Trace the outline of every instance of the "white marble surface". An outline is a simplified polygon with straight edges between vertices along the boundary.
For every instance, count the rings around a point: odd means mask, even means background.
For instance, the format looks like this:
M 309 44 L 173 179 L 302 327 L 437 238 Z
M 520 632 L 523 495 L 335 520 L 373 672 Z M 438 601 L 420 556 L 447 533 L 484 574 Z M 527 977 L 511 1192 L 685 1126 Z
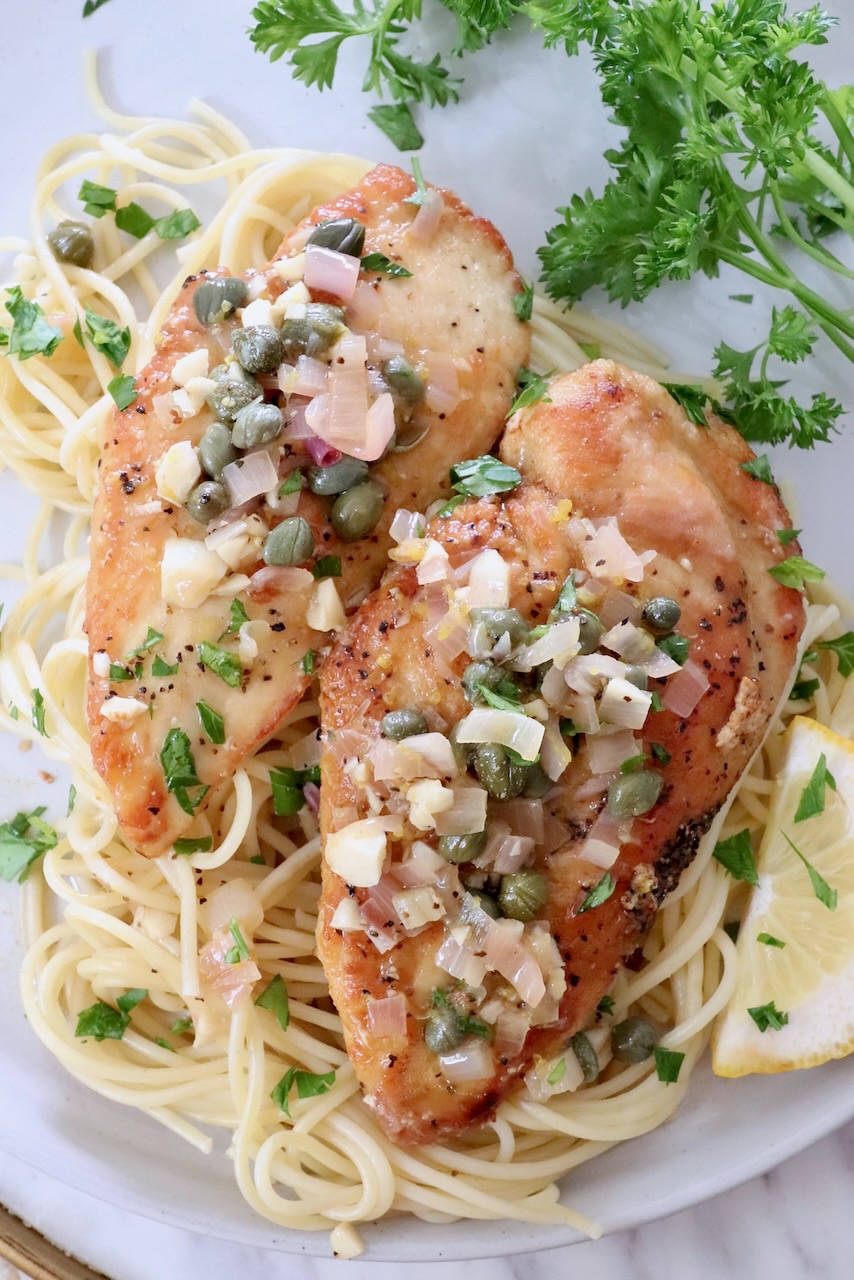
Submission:
M 500 1260 L 454 1264 L 434 1256 L 406 1266 L 406 1280 L 559 1280 L 572 1275 L 588 1280 L 656 1280 L 674 1275 L 696 1280 L 850 1280 L 852 1269 L 854 1166 L 854 1127 L 852 1123 L 766 1175 L 697 1207 L 636 1230 L 561 1249 Z M 5 1156 L 0 1167 L 0 1198 L 54 1240 L 114 1280 L 261 1280 L 336 1280 L 346 1265 L 349 1280 L 391 1280 L 395 1264 L 372 1264 L 369 1254 L 351 1263 L 300 1258 L 214 1241 L 118 1211 L 52 1180 Z M 651 1170 L 650 1177 L 666 1176 L 666 1170 Z M 437 1276 L 436 1262 L 444 1262 Z

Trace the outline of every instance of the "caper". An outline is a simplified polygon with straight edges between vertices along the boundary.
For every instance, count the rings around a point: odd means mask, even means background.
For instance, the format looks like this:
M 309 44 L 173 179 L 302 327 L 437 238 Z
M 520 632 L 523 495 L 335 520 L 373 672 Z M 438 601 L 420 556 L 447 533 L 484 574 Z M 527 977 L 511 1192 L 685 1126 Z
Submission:
M 365 226 L 355 219 L 348 217 L 341 217 L 322 221 L 311 232 L 306 243 L 316 245 L 355 257 L 361 257 L 365 239 Z
M 490 795 L 499 800 L 507 800 L 519 795 L 524 788 L 527 776 L 527 768 L 511 760 L 503 746 L 491 743 L 477 744 L 474 759 L 474 766 L 478 779 Z
M 641 816 L 651 810 L 659 798 L 663 785 L 663 776 L 655 770 L 647 769 L 621 775 L 612 782 L 608 790 L 607 805 L 610 812 L 619 818 L 625 818 Z
M 476 747 L 474 743 L 462 743 L 458 741 L 460 725 L 455 723 L 448 735 L 454 757 L 459 769 L 464 772 L 473 764 Z
M 285 319 L 281 333 L 284 346 L 284 357 L 294 362 L 300 353 L 313 357 L 324 355 L 345 329 L 343 309 L 333 305 L 318 303 L 308 303 L 303 317 Z
M 582 1072 L 585 1083 L 592 1083 L 597 1077 L 600 1071 L 598 1056 L 588 1036 L 583 1032 L 578 1032 L 570 1039 L 569 1046 L 574 1053 Z
M 461 835 L 450 835 L 441 837 L 438 846 L 438 852 L 450 863 L 459 864 L 473 860 L 482 852 L 486 844 L 487 834 L 485 830 L 481 832 Z
M 522 794 L 527 798 L 534 799 L 541 799 L 555 784 L 538 762 L 528 766 L 525 783 Z
M 243 306 L 248 296 L 247 284 L 240 277 L 222 276 L 202 281 L 195 290 L 193 297 L 193 304 L 198 319 L 202 324 L 209 325 L 222 322 L 236 309 Z
M 498 906 L 494 898 L 489 894 L 479 889 L 469 889 L 464 897 L 460 910 L 460 918 L 466 923 L 471 923 L 473 918 L 473 907 L 478 908 L 492 919 L 497 919 L 501 916 Z
M 384 492 L 376 481 L 368 479 L 339 495 L 332 506 L 330 517 L 333 528 L 340 539 L 345 542 L 353 542 L 370 534 L 381 518 L 385 502 Z
M 631 665 L 626 668 L 625 679 L 640 690 L 647 690 L 648 686 L 648 673 L 643 667 L 635 665 Z
M 395 453 L 405 453 L 416 447 L 425 437 L 429 431 L 429 424 L 409 422 L 403 424 L 394 434 L 388 450 Z
M 224 468 L 238 458 L 238 452 L 232 444 L 230 428 L 223 423 L 215 422 L 206 427 L 199 443 L 199 455 L 204 470 L 215 480 L 221 480 Z
M 425 392 L 424 381 L 405 357 L 398 355 L 390 358 L 383 363 L 382 368 L 383 377 L 396 403 L 410 409 L 423 399 Z
M 493 640 L 497 640 L 505 633 L 509 634 L 512 645 L 516 645 L 525 642 L 529 635 L 529 628 L 522 615 L 518 610 L 510 608 L 472 608 L 470 612 L 471 620 L 476 623 L 483 623 L 489 635 Z
M 465 1018 L 450 1005 L 440 1005 L 432 1010 L 424 1028 L 424 1038 L 428 1048 L 436 1054 L 446 1053 L 458 1048 L 466 1037 L 466 1029 Z
M 206 397 L 206 401 L 217 417 L 226 422 L 233 422 L 239 412 L 262 395 L 262 387 L 253 377 L 243 375 L 232 366 L 224 364 L 214 368 L 209 376 L 218 384 Z
M 515 873 L 502 876 L 498 896 L 498 906 L 505 917 L 525 922 L 536 919 L 548 899 L 549 893 L 547 878 L 540 870 L 528 868 Z
M 462 686 L 467 698 L 474 704 L 479 704 L 486 701 L 481 693 L 479 685 L 494 690 L 504 677 L 504 673 L 488 661 L 475 661 L 468 664 L 462 675 Z
M 278 330 L 270 325 L 257 325 L 235 330 L 232 339 L 232 348 L 241 366 L 250 373 L 265 373 L 274 372 L 282 362 L 284 349 L 282 340 Z
M 47 239 L 53 255 L 58 261 L 84 268 L 90 266 L 94 252 L 94 243 L 90 230 L 85 224 L 69 220 L 64 220 L 48 234 Z
M 201 483 L 192 490 L 186 501 L 186 507 L 190 515 L 199 522 L 206 524 L 222 515 L 231 506 L 231 500 L 225 485 L 212 480 L 208 480 Z
M 423 714 L 415 708 L 406 708 L 388 712 L 383 717 L 381 723 L 381 732 L 383 736 L 394 741 L 398 741 L 417 734 L 423 734 L 427 732 L 427 725 Z
M 257 447 L 275 440 L 282 433 L 284 422 L 282 411 L 276 406 L 258 401 L 244 406 L 236 416 L 232 433 L 232 442 L 238 449 L 248 449 Z
M 368 478 L 369 470 L 367 463 L 355 458 L 344 456 L 337 462 L 325 467 L 311 467 L 308 472 L 307 480 L 309 489 L 314 493 L 323 496 L 336 496 L 347 491 Z
M 653 634 L 663 636 L 674 630 L 681 617 L 681 609 L 675 600 L 669 597 L 660 596 L 651 598 L 643 608 L 642 621 Z
M 283 520 L 268 535 L 264 543 L 263 556 L 265 564 L 279 566 L 294 566 L 302 564 L 311 556 L 315 545 L 314 535 L 307 521 L 303 517 L 295 516 Z
M 579 625 L 579 642 L 580 648 L 579 652 L 583 655 L 588 655 L 595 652 L 605 631 L 603 624 L 595 614 L 587 610 L 582 609 L 578 611 Z
M 623 1063 L 636 1064 L 644 1061 L 652 1055 L 658 1041 L 655 1030 L 645 1018 L 632 1016 L 615 1025 L 611 1032 L 611 1046 L 614 1057 Z

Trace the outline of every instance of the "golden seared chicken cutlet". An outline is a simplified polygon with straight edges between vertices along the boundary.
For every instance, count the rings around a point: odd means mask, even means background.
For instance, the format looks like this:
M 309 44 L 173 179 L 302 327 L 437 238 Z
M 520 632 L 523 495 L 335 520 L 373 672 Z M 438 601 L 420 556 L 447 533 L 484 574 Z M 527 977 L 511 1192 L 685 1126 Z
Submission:
M 572 1035 L 595 1024 L 595 1010 L 622 963 L 638 946 L 758 744 L 790 680 L 804 620 L 803 598 L 768 572 L 791 552 L 775 535 L 790 523 L 776 489 L 742 470 L 752 452 L 732 428 L 712 416 L 706 428 L 692 424 L 669 393 L 648 378 L 604 360 L 550 382 L 546 397 L 510 420 L 497 459 L 480 459 L 457 469 L 459 487 L 472 495 L 401 542 L 379 589 L 362 605 L 336 644 L 321 676 L 326 745 L 322 769 L 323 890 L 318 929 L 319 950 L 366 1100 L 395 1141 L 419 1144 L 485 1122 L 523 1074 L 535 1098 L 580 1083 L 574 1055 L 561 1058 Z
M 514 314 L 513 298 L 520 287 L 508 249 L 496 229 L 449 192 L 429 190 L 420 206 L 409 202 L 414 182 L 396 167 L 379 166 L 348 193 L 315 211 L 285 241 L 269 267 L 241 278 L 207 272 L 186 282 L 166 321 L 155 356 L 137 378 L 137 399 L 107 422 L 93 520 L 87 617 L 90 657 L 88 708 L 94 762 L 109 787 L 124 836 L 147 856 L 167 851 L 220 784 L 272 733 L 301 696 L 348 612 L 376 585 L 387 559 L 390 521 L 398 507 L 421 507 L 447 488 L 448 466 L 495 443 L 511 402 L 516 371 L 528 356 L 530 327 Z

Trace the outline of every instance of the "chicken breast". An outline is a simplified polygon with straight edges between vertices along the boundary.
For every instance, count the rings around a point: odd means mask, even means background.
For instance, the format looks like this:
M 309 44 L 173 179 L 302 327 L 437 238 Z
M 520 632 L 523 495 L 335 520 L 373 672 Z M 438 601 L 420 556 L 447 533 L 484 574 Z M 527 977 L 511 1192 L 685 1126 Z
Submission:
M 211 273 L 187 280 L 165 324 L 152 362 L 137 376 L 135 402 L 113 414 L 104 441 L 92 530 L 87 620 L 91 664 L 88 697 L 93 759 L 112 794 L 119 825 L 129 843 L 147 856 L 167 851 L 244 759 L 269 737 L 304 692 L 344 615 L 377 584 L 391 544 L 387 530 L 398 507 L 420 509 L 448 488 L 448 470 L 459 459 L 493 446 L 510 406 L 516 372 L 529 353 L 529 326 L 514 315 L 513 299 L 520 286 L 505 242 L 490 223 L 477 217 L 450 191 L 430 195 L 431 216 L 419 222 L 412 178 L 390 165 L 369 172 L 358 186 L 312 215 L 286 239 L 269 269 L 247 275 L 240 307 L 210 315 Z M 334 528 L 333 505 L 344 482 L 315 484 L 311 468 L 341 459 L 342 430 L 350 429 L 348 452 L 370 464 L 368 488 L 356 495 Z M 218 456 L 222 465 L 240 455 L 240 477 L 251 458 L 269 492 L 244 501 L 239 476 L 234 487 L 198 461 L 201 438 L 218 416 L 223 417 Z M 272 441 L 262 431 L 228 452 L 235 411 L 253 399 L 282 407 L 284 424 Z M 230 351 L 233 334 L 267 329 L 258 383 L 240 368 Z M 315 226 L 337 222 L 338 230 L 310 252 L 306 244 Z M 198 485 L 220 482 L 212 521 Z M 286 518 L 291 534 L 271 554 L 267 536 Z M 330 248 L 352 220 L 348 255 Z M 348 492 L 369 475 L 367 466 L 351 468 Z M 364 246 L 353 246 L 353 228 L 364 227 Z M 208 295 L 205 306 L 194 306 L 197 290 Z
M 337 642 L 320 678 L 326 739 L 321 788 L 325 859 L 317 943 L 366 1101 L 395 1141 L 414 1144 L 457 1133 L 486 1120 L 523 1074 L 564 1052 L 572 1034 L 589 1025 L 621 962 L 634 951 L 753 753 L 791 679 L 804 619 L 803 598 L 768 573 L 796 546 L 783 547 L 776 534 L 791 523 L 775 488 L 744 473 L 752 452 L 732 428 L 711 417 L 707 429 L 691 424 L 670 394 L 648 378 L 606 360 L 550 382 L 547 397 L 513 417 L 500 444 L 502 467 L 481 479 L 507 492 L 469 499 L 394 553 L 398 560 Z

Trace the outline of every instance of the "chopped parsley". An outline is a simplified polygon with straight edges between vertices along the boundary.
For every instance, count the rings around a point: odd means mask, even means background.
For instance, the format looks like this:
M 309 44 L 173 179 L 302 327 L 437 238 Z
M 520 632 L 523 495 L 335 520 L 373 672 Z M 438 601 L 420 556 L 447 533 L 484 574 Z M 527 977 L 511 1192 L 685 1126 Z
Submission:
M 551 1086 L 556 1086 L 564 1078 L 566 1071 L 566 1058 L 562 1057 L 554 1065 L 546 1078 L 546 1083 Z
M 757 941 L 765 945 L 775 947 L 781 949 L 786 947 L 786 942 L 769 933 L 762 931 L 757 936 Z
M 279 1025 L 283 1031 L 288 1029 L 289 1023 L 289 1001 L 288 992 L 281 975 L 277 974 L 255 1001 L 256 1006 L 269 1010 L 274 1014 Z
M 116 210 L 117 191 L 87 180 L 83 180 L 77 199 L 84 203 L 84 211 L 91 216 L 101 219 L 108 211 Z M 102 4 L 107 0 L 100 0 Z
M 238 656 L 204 640 L 199 646 L 199 657 L 202 664 L 213 672 L 229 686 L 233 688 L 239 688 L 242 681 L 242 667 Z
M 125 661 L 128 661 L 145 653 L 164 638 L 163 634 L 149 626 L 144 641 L 135 649 L 125 655 Z
M 16 880 L 20 883 L 24 881 L 32 864 L 46 852 L 56 847 L 58 840 L 56 830 L 43 821 L 44 807 L 39 807 L 29 813 L 19 812 L 11 820 L 0 825 L 0 877 L 7 882 Z
M 825 807 L 825 793 L 828 786 L 835 791 L 837 786 L 835 780 L 827 767 L 826 754 L 821 753 L 813 773 L 800 798 L 794 817 L 794 822 L 800 822 L 823 812 Z
M 226 739 L 223 717 L 217 712 L 204 700 L 200 700 L 196 704 L 197 711 L 203 728 L 207 736 L 212 743 L 219 745 L 223 744 Z
M 19 360 L 24 361 L 36 355 L 51 356 L 63 338 L 61 330 L 49 324 L 41 307 L 37 304 L 25 298 L 20 287 L 16 285 L 7 289 L 6 309 L 14 322 L 11 331 L 7 336 L 9 354 L 18 354 Z
M 209 852 L 213 845 L 213 840 L 211 836 L 205 837 L 188 837 L 176 840 L 173 847 L 176 856 L 188 856 L 198 852 Z
M 377 127 L 381 129 L 399 151 L 411 151 L 420 149 L 425 141 L 412 116 L 410 108 L 404 101 L 399 103 L 378 105 L 368 111 L 368 116 Z
M 119 369 L 129 351 L 131 342 L 130 328 L 119 329 L 116 323 L 94 311 L 87 304 L 84 316 L 86 335 L 95 347 L 103 352 L 114 368 Z
M 119 663 L 110 663 L 109 668 L 109 676 L 110 682 L 115 683 L 131 681 L 141 676 L 140 663 L 132 670 L 124 665 Z
M 132 989 L 116 1000 L 118 1009 L 100 1000 L 79 1014 L 75 1032 L 76 1037 L 92 1037 L 99 1042 L 105 1039 L 122 1039 L 125 1031 L 131 1020 L 131 1012 L 148 994 L 147 989 Z
M 227 964 L 236 964 L 250 959 L 250 952 L 236 917 L 232 917 L 229 928 L 234 944 L 225 954 L 224 958 Z
M 189 738 L 182 729 L 173 728 L 168 731 L 160 755 L 160 759 L 168 792 L 173 794 L 181 808 L 189 815 L 193 816 L 210 788 L 201 784 L 197 774 Z M 189 788 L 201 788 L 194 796 L 190 797 Z
M 201 224 L 192 209 L 177 210 L 154 221 L 154 229 L 159 238 L 166 240 L 181 239 L 199 228 Z
M 45 725 L 45 705 L 43 696 L 41 692 L 37 687 L 31 690 L 33 701 L 31 713 L 31 718 L 33 726 L 41 736 L 48 736 Z
M 626 774 L 636 772 L 643 768 L 643 766 L 650 758 L 644 753 L 639 753 L 622 761 L 619 767 L 620 774 Z
M 783 585 L 798 590 L 803 590 L 805 582 L 821 582 L 825 576 L 824 571 L 802 557 L 798 556 L 793 556 L 771 567 L 768 571 L 775 579 Z
M 704 410 L 709 398 L 701 386 L 682 384 L 672 384 L 662 383 L 663 387 L 680 406 L 689 420 L 700 427 L 707 428 L 708 424 Z
M 302 670 L 304 674 L 310 676 L 314 674 L 316 670 L 316 652 L 312 650 L 308 650 L 303 656 L 301 663 Z
M 69 816 L 73 811 L 76 801 L 77 793 L 76 788 L 73 783 L 69 787 L 66 816 Z
M 245 623 L 249 621 L 245 608 L 241 601 L 233 599 L 230 604 L 230 620 L 229 625 L 225 631 L 219 636 L 220 640 L 239 632 L 241 626 Z
M 816 897 L 828 910 L 836 910 L 838 896 L 837 891 L 830 886 L 802 853 L 786 833 L 781 831 L 784 838 L 806 868 Z
M 304 486 L 305 481 L 303 473 L 298 467 L 289 472 L 286 478 L 279 487 L 278 494 L 281 497 L 288 496 L 300 491 Z
M 271 1098 L 284 1114 L 290 1118 L 289 1097 L 292 1086 L 296 1084 L 299 1099 L 305 1099 L 328 1093 L 335 1081 L 336 1071 L 332 1070 L 324 1074 L 310 1072 L 292 1065 L 270 1094 Z
M 792 701 L 809 701 L 814 695 L 818 689 L 820 682 L 818 678 L 800 680 L 796 681 L 791 690 L 788 698 Z
M 342 568 L 340 556 L 328 555 L 318 559 L 312 568 L 312 573 L 315 579 L 340 577 Z
M 160 1047 L 173 1053 L 177 1052 L 172 1045 L 170 1045 L 163 1037 L 155 1037 L 155 1043 Z
M 515 314 L 520 321 L 530 321 L 532 315 L 534 292 L 534 285 L 521 281 L 522 287 L 514 294 L 513 301 L 513 305 Z
M 540 401 L 550 402 L 550 398 L 547 394 L 548 386 L 548 377 L 544 377 L 531 371 L 525 365 L 518 370 L 516 377 L 516 384 L 518 392 L 508 412 L 508 417 Z
M 123 411 L 136 401 L 138 394 L 134 377 L 130 375 L 118 375 L 108 382 L 107 389 L 119 410 Z
M 501 683 L 509 687 L 506 692 L 513 688 L 516 697 L 510 697 L 491 689 L 485 683 L 478 683 L 477 688 L 479 696 L 491 707 L 498 710 L 521 715 L 525 714 L 520 703 L 518 689 L 509 679 Z
M 479 497 L 512 491 L 521 484 L 522 477 L 517 469 L 502 462 L 494 456 L 486 455 L 461 462 L 450 469 L 450 479 L 454 491 L 462 497 Z
M 115 210 L 115 222 L 117 227 L 137 239 L 141 239 L 155 226 L 155 220 L 151 214 L 136 202 L 132 202 Z
M 171 676 L 177 673 L 179 665 L 178 663 L 173 664 L 169 664 L 159 655 L 155 655 L 152 664 L 152 675 L 156 677 L 166 677 Z
M 839 673 L 844 678 L 849 677 L 854 671 L 854 631 L 850 631 L 832 640 L 821 641 L 817 642 L 817 648 L 833 651 L 837 657 Z
M 672 758 L 671 754 L 666 750 L 662 744 L 658 743 L 650 743 L 650 749 L 655 758 L 662 766 L 666 766 L 670 762 Z
M 713 856 L 734 879 L 741 880 L 753 886 L 758 884 L 758 873 L 752 848 L 750 830 L 744 829 L 732 837 L 717 842 L 713 851 Z
M 776 535 L 781 545 L 786 546 L 798 538 L 802 530 L 800 529 L 789 528 L 777 530 Z
M 170 1033 L 175 1034 L 184 1034 L 193 1029 L 193 1021 L 191 1017 L 187 1016 L 176 1019 L 170 1028 Z
M 587 355 L 589 360 L 596 360 L 600 358 L 601 354 L 601 346 L 599 342 L 583 342 L 579 341 L 578 345 L 585 355 Z
M 586 895 L 578 909 L 576 914 L 581 914 L 602 904 L 612 896 L 616 888 L 616 882 L 610 872 L 606 871 L 598 882 Z
M 674 631 L 656 641 L 657 647 L 679 665 L 683 666 L 688 658 L 690 647 L 690 641 L 678 632 Z
M 615 1006 L 614 998 L 611 995 L 607 994 L 602 997 L 597 1006 L 597 1013 L 607 1017 L 613 1013 Z
M 655 1062 L 658 1079 L 667 1085 L 677 1082 L 685 1056 L 684 1052 L 668 1050 L 660 1045 L 656 1045 L 654 1051 Z
M 789 1022 L 788 1013 L 776 1009 L 775 1003 L 772 1001 L 765 1005 L 748 1008 L 747 1012 L 762 1033 L 769 1029 L 779 1030 Z
M 361 270 L 368 272 L 375 272 L 387 275 L 392 278 L 409 278 L 414 274 L 402 264 L 395 262 L 380 252 L 374 252 L 361 257 Z
M 290 816 L 300 811 L 305 803 L 303 789 L 307 783 L 320 784 L 320 769 L 318 765 L 302 770 L 286 767 L 270 769 L 270 780 L 272 792 L 274 815 L 279 816 Z
M 566 579 L 552 609 L 553 614 L 569 613 L 577 606 L 577 593 L 575 581 L 575 570 L 573 570 Z
M 770 466 L 770 461 L 767 454 L 762 454 L 749 461 L 740 464 L 740 469 L 752 477 L 769 485 L 773 486 L 775 483 Z

